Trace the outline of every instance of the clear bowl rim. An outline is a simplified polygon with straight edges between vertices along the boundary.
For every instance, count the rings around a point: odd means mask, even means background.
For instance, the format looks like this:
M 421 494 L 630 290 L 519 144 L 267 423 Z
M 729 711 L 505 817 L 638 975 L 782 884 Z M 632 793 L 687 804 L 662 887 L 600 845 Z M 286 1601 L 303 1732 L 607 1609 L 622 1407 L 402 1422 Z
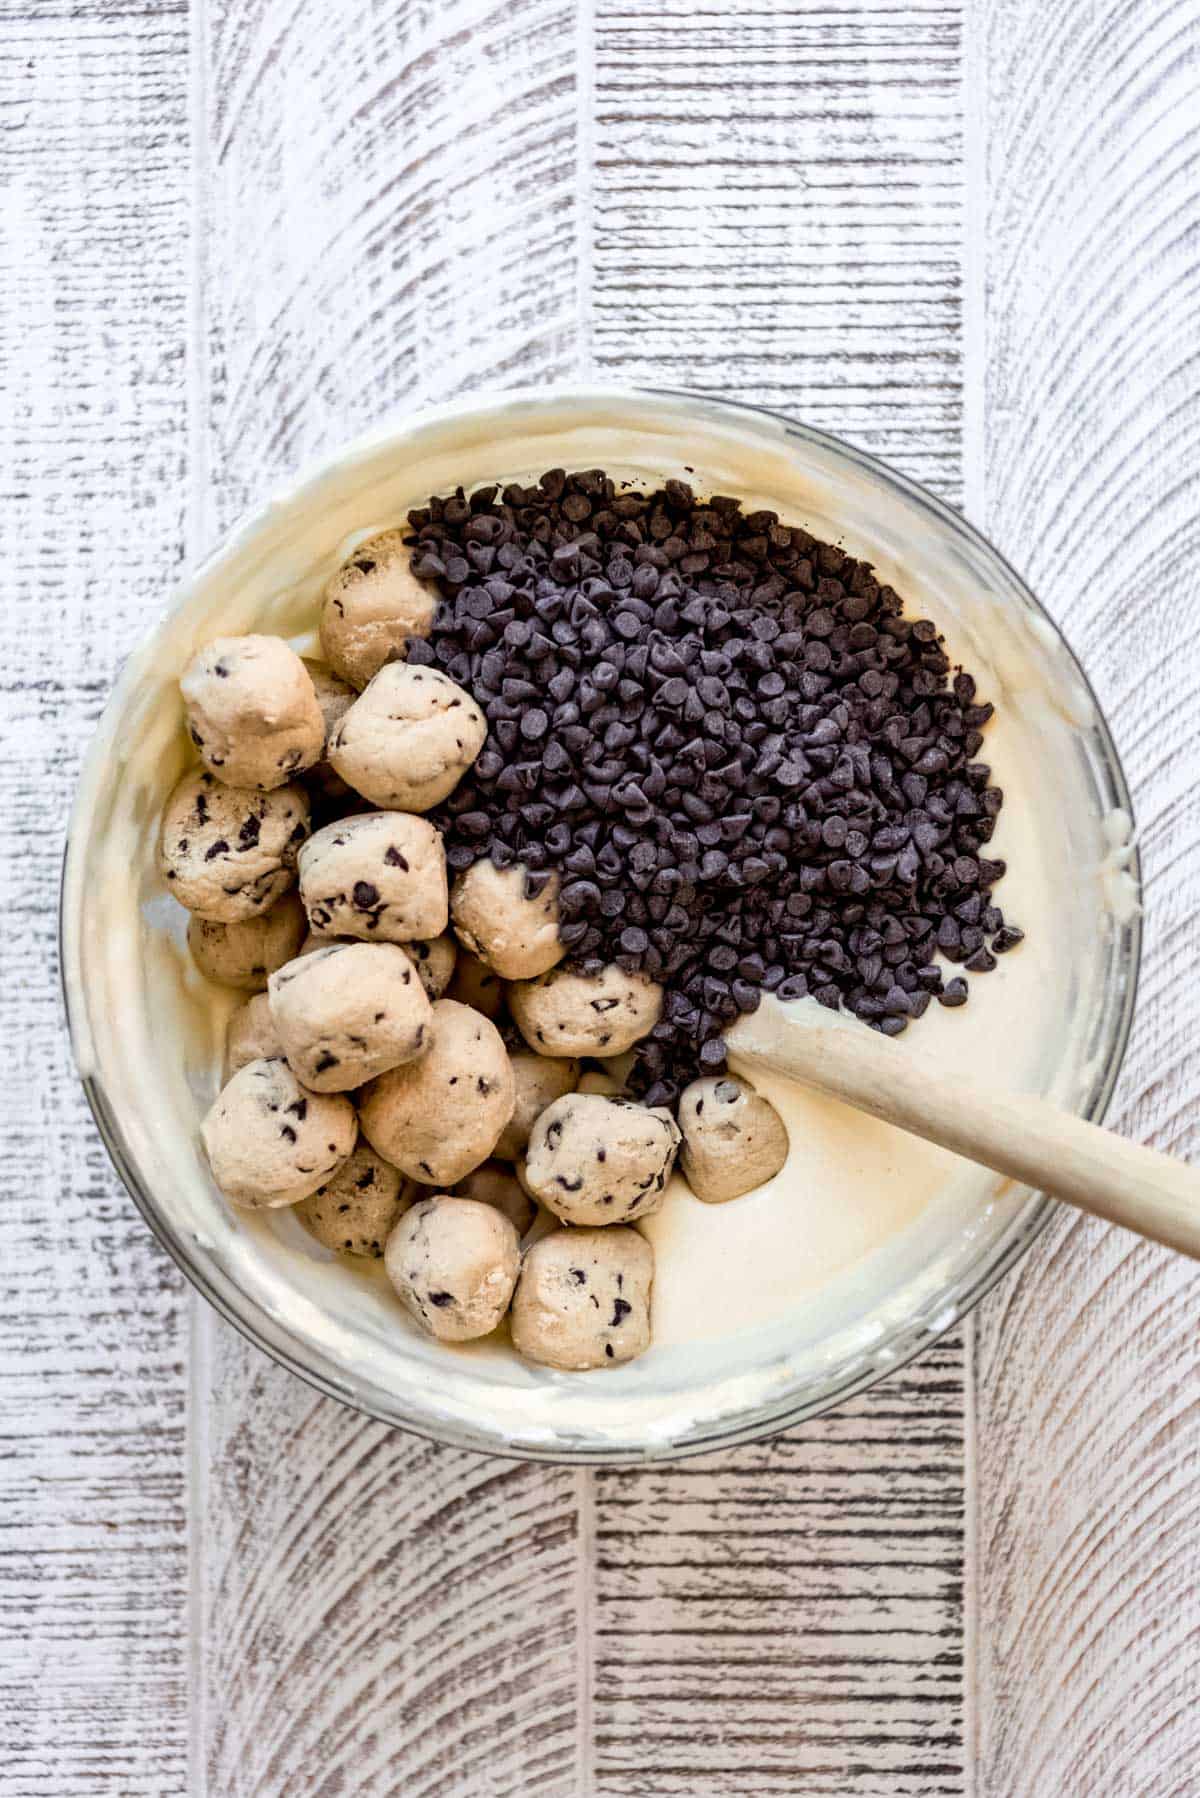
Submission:
M 769 1437 L 824 1413 L 896 1374 L 957 1328 L 1032 1245 L 1059 1207 L 1043 1193 L 1028 1198 L 972 1284 L 954 1298 L 953 1314 L 941 1328 L 906 1322 L 897 1333 L 909 1338 L 894 1354 L 805 1399 L 790 1398 L 719 1423 L 701 1435 L 655 1439 L 639 1449 L 587 1445 L 546 1448 L 527 1442 L 500 1443 L 484 1435 L 448 1422 L 437 1426 L 386 1410 L 289 1348 L 287 1340 L 270 1340 L 250 1302 L 242 1310 L 215 1282 L 187 1237 L 172 1230 L 142 1182 L 98 1076 L 79 1069 L 78 1026 L 70 991 L 83 992 L 82 978 L 68 978 L 77 958 L 67 924 L 66 895 L 87 769 L 121 696 L 122 677 L 119 673 L 81 761 L 63 857 L 58 924 L 58 956 L 64 1009 L 79 1080 L 102 1142 L 122 1183 L 150 1229 L 195 1289 L 250 1343 L 316 1390 L 392 1428 L 468 1451 L 553 1465 L 632 1466 L 686 1458 Z M 1018 572 L 978 527 L 920 483 L 858 446 L 769 406 L 735 400 L 701 389 L 566 382 L 537 388 L 489 389 L 443 405 L 395 415 L 335 450 L 307 462 L 285 490 L 292 501 L 354 460 L 412 437 L 422 427 L 501 406 L 656 400 L 703 403 L 727 414 L 763 418 L 890 485 L 949 532 L 966 538 L 992 562 L 1056 637 L 1092 703 L 1112 803 L 1131 819 L 1128 867 L 1140 895 L 1141 865 L 1133 803 L 1119 752 L 1089 677 L 1066 636 Z M 1103 1066 L 1079 1115 L 1099 1123 L 1107 1111 L 1127 1051 L 1140 981 L 1143 935 L 1140 905 L 1128 922 L 1127 976 Z M 159 618 L 131 653 L 131 658 L 163 632 L 189 586 L 240 542 L 256 535 L 270 519 L 277 501 L 269 497 L 238 520 L 203 559 L 178 579 Z

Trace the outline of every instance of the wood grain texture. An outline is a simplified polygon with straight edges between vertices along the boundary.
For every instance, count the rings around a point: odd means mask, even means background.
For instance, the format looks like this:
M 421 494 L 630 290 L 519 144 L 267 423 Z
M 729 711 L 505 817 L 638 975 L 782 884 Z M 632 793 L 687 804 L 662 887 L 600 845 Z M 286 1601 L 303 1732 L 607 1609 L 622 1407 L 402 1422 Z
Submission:
M 608 1470 L 596 1475 L 595 1749 L 598 1792 L 609 1798 L 739 1798 L 748 1793 L 926 1798 L 963 1792 L 961 1695 L 962 1449 L 962 1344 L 951 1340 L 870 1393 L 787 1435 L 725 1454 L 645 1472 Z
M 1200 664 L 1194 646 L 1200 423 L 1195 357 L 1200 301 L 1200 234 L 1193 122 L 1200 13 L 1180 1 L 1093 10 L 1032 0 L 988 0 L 976 8 L 977 65 L 988 73 L 973 128 L 986 309 L 981 320 L 986 363 L 970 488 L 971 505 L 1067 630 L 1094 680 L 1122 751 L 1138 805 L 1146 878 L 1147 951 L 1134 1041 L 1111 1117 L 1129 1133 L 1194 1160 L 1200 1152 L 1200 1005 L 1192 972 L 1200 946 L 1200 805 L 1196 793 Z M 985 1308 L 978 1322 L 977 1581 L 973 1597 L 979 1798 L 1104 1793 L 1106 1798 L 1179 1798 L 1196 1790 L 1198 1751 L 1194 1696 L 1200 1668 L 1196 1475 L 1200 1459 L 1200 1280 L 1194 1267 L 1111 1229 L 1064 1220 Z
M 719 391 L 772 403 L 878 452 L 952 499 L 959 493 L 961 397 L 961 6 L 942 0 L 865 1 L 861 6 L 760 4 L 734 9 L 714 0 L 598 0 L 594 39 L 596 70 L 593 347 L 597 374 Z
M 215 0 L 204 41 L 203 316 L 197 457 L 207 469 L 207 529 L 222 528 L 298 464 L 406 405 L 441 399 L 464 387 L 558 378 L 571 371 L 577 328 L 574 15 L 555 0 L 500 6 L 464 0 L 439 8 L 353 3 L 327 10 L 289 0 Z M 195 1778 L 211 1798 L 333 1798 L 333 1794 L 568 1798 L 579 1788 L 579 1482 L 571 1472 L 503 1464 L 395 1434 L 313 1394 L 214 1320 L 193 1421 L 209 1477 L 198 1499 L 197 1607 L 205 1641 L 194 1713 Z
M 56 962 L 56 915 L 63 840 L 77 764 L 119 660 L 155 615 L 180 559 L 186 414 L 182 366 L 187 218 L 186 18 L 178 8 L 73 4 L 7 7 L 0 42 L 0 559 L 5 633 L 0 761 L 0 992 L 6 1048 L 3 1117 L 4 1246 L 0 1269 L 0 1783 L 7 1798 L 70 1798 L 102 1791 L 159 1798 L 183 1788 L 186 1744 L 184 1286 L 127 1200 L 94 1132 L 67 1053 Z
M 204 173 L 211 453 L 222 523 L 261 497 L 271 480 L 404 406 L 440 400 L 474 387 L 560 377 L 572 370 L 577 330 L 574 11 L 564 0 L 459 0 L 433 9 L 410 0 L 352 0 L 331 9 L 296 0 L 210 0 Z
M 576 1788 L 576 1604 L 579 1562 L 575 1475 L 454 1451 L 385 1429 L 309 1391 L 221 1328 L 216 1359 L 209 1438 L 211 1472 L 205 1526 L 206 1603 L 205 1790 L 218 1798 L 404 1793 L 409 1798 L 535 1793 L 567 1798 Z

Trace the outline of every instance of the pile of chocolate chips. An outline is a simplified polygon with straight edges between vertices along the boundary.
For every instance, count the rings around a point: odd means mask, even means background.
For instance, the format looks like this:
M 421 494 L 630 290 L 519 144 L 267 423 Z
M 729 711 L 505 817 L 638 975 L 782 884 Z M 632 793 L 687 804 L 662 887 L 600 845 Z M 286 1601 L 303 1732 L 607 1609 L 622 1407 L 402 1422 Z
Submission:
M 489 737 L 472 770 L 437 814 L 452 871 L 487 856 L 501 866 L 523 863 L 533 891 L 560 872 L 560 931 L 574 966 L 593 973 L 610 960 L 665 984 L 663 1019 L 640 1049 L 634 1084 L 652 1104 L 669 1103 L 690 1077 L 725 1067 L 724 1028 L 757 1006 L 764 990 L 843 1007 L 892 1036 L 931 1003 L 962 1004 L 968 993 L 963 977 L 945 982 L 934 952 L 979 974 L 1020 939 L 991 898 L 1005 864 L 984 854 L 1003 800 L 978 755 L 992 706 L 978 703 L 971 675 L 952 671 L 934 623 L 903 617 L 900 596 L 839 549 L 725 496 L 701 501 L 679 480 L 652 494 L 620 490 L 605 473 L 552 471 L 535 486 L 458 492 L 410 514 L 414 570 L 443 594 L 430 639 L 410 644 L 409 660 L 437 665 L 471 691 L 488 716 Z

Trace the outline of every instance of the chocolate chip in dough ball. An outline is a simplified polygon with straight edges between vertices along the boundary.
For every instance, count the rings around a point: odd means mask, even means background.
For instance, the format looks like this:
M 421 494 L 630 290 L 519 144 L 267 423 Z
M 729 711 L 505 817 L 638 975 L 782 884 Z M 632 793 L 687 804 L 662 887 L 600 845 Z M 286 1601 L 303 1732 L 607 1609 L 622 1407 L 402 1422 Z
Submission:
M 272 975 L 268 987 L 272 1012 L 289 1065 L 304 1085 L 315 1092 L 346 1092 L 426 1052 L 432 1037 L 432 1007 L 411 960 L 397 944 L 338 943 L 292 962 Z
M 445 998 L 433 1006 L 433 1044 L 422 1058 L 383 1074 L 366 1087 L 359 1100 L 362 1130 L 376 1150 L 410 1177 L 430 1186 L 451 1187 L 489 1157 L 512 1112 L 515 1093 L 512 1070 L 502 1039 L 492 1022 L 465 1006 Z
M 254 917 L 268 908 L 295 884 L 298 852 L 309 834 L 309 798 L 300 785 L 286 785 L 268 793 L 225 785 L 207 772 L 191 770 L 175 786 L 164 807 L 159 848 L 159 866 L 171 894 L 192 912 L 227 924 Z
M 475 955 L 465 949 L 459 948 L 453 975 L 447 989 L 447 996 L 480 1012 L 492 1021 L 499 1019 L 505 1007 L 506 991 L 503 983 L 498 975 Z
M 296 956 L 306 933 L 307 917 L 297 894 L 288 892 L 264 913 L 231 924 L 192 915 L 188 929 L 188 947 L 198 968 L 209 980 L 255 993 L 265 990 L 269 976 Z
M 389 530 L 363 541 L 327 584 L 320 622 L 321 652 L 335 673 L 361 690 L 386 663 L 403 659 L 409 639 L 429 634 L 439 598 L 434 587 L 421 582 L 412 571 L 410 554 L 402 530 Z
M 268 994 L 262 990 L 236 1009 L 229 1019 L 226 1036 L 225 1075 L 226 1080 L 253 1060 L 283 1058 L 283 1049 L 271 1014 Z
M 457 946 L 449 932 L 430 940 L 415 940 L 405 944 L 405 951 L 413 961 L 426 992 L 432 1001 L 443 997 L 451 983 L 457 957 Z
M 297 1205 L 296 1214 L 312 1235 L 326 1247 L 337 1252 L 368 1258 L 382 1258 L 387 1238 L 416 1195 L 416 1189 L 405 1183 L 400 1173 L 360 1140 L 350 1157 L 316 1191 Z
M 300 891 L 313 929 L 323 935 L 402 943 L 442 935 L 448 923 L 447 873 L 441 835 L 428 821 L 408 814 L 376 811 L 325 826 L 306 843 L 300 857 Z
M 278 788 L 322 758 L 326 725 L 306 665 L 281 637 L 263 635 L 217 638 L 193 655 L 180 680 L 190 735 L 207 769 L 229 785 L 267 790 Z
M 659 1209 L 680 1141 L 680 1132 L 667 1110 L 652 1110 L 628 1100 L 576 1093 L 555 1101 L 538 1117 L 531 1132 L 524 1170 L 527 1186 L 544 1205 L 567 1223 L 583 1225 L 600 1225 L 646 1217 Z
M 582 1076 L 578 1060 L 538 1056 L 524 1049 L 510 1053 L 515 1086 L 515 1101 L 513 1114 L 494 1150 L 495 1156 L 501 1160 L 515 1161 L 524 1156 L 534 1121 L 553 1102 L 576 1089 Z
M 457 877 L 450 892 L 451 923 L 460 942 L 505 980 L 525 980 L 551 970 L 567 953 L 558 936 L 558 875 L 530 872 L 522 866 L 501 869 L 489 860 L 480 860 Z
M 589 1056 L 607 1059 L 621 1054 L 647 1035 L 659 1020 L 663 1002 L 663 988 L 640 974 L 627 974 L 612 963 L 595 975 L 584 975 L 559 967 L 536 979 L 514 984 L 508 991 L 509 1008 L 523 1036 L 534 1051 L 547 1056 Z
M 519 1239 L 513 1224 L 493 1206 L 446 1194 L 419 1199 L 399 1222 L 386 1243 L 385 1264 L 389 1278 L 404 1305 L 425 1332 L 443 1341 L 456 1342 L 482 1337 L 496 1328 L 508 1308 L 520 1266 Z
M 696 1196 L 707 1203 L 721 1203 L 741 1196 L 771 1179 L 785 1164 L 789 1148 L 787 1132 L 779 1112 L 746 1081 L 729 1074 L 698 1079 L 686 1087 L 679 1100 L 678 1121 L 682 1135 L 681 1170 Z
M 457 1186 L 456 1195 L 493 1206 L 506 1216 L 521 1236 L 528 1230 L 536 1214 L 536 1204 L 521 1186 L 511 1166 L 491 1159 L 471 1172 Z
M 284 1060 L 260 1060 L 247 1063 L 224 1087 L 202 1123 L 201 1135 L 216 1183 L 229 1198 L 251 1209 L 292 1205 L 317 1189 L 350 1155 L 358 1135 L 354 1107 L 342 1096 L 315 1094 L 303 1088 Z
M 447 798 L 482 749 L 488 729 L 482 712 L 470 694 L 439 670 L 396 662 L 381 668 L 338 726 L 329 744 L 329 760 L 335 771 L 352 788 L 380 808 L 423 813 Z
M 545 1236 L 527 1250 L 512 1307 L 512 1340 L 519 1354 L 527 1360 L 568 1372 L 596 1369 L 628 1361 L 643 1353 L 650 1344 L 650 1294 L 654 1270 L 653 1250 L 635 1229 L 618 1226 L 607 1229 L 558 1229 Z

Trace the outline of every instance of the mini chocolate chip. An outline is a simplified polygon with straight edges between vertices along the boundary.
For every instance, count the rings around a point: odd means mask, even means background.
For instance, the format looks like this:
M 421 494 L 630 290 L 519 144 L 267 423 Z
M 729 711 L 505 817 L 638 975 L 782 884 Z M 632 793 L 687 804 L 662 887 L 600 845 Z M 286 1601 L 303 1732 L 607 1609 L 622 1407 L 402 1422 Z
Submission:
M 630 1076 L 634 1090 L 668 1103 L 694 1071 L 724 1069 L 723 1029 L 768 991 L 847 1007 L 886 1034 L 899 1034 L 942 978 L 919 974 L 936 951 L 967 962 L 1007 927 L 989 893 L 1004 867 L 981 856 L 1003 798 L 976 757 L 990 713 L 970 676 L 952 669 L 932 620 L 904 618 L 900 597 L 861 562 L 764 512 L 745 516 L 731 498 L 698 502 L 683 483 L 653 493 L 621 489 L 603 472 L 549 474 L 537 485 L 438 499 L 413 514 L 430 577 L 442 583 L 443 602 L 428 639 L 412 645 L 413 658 L 470 687 L 487 715 L 488 741 L 457 789 L 434 814 L 453 871 L 484 857 L 540 875 L 562 872 L 559 937 L 578 968 L 595 974 L 607 961 L 661 981 L 668 1001 Z M 979 916 L 960 911 L 975 896 Z

